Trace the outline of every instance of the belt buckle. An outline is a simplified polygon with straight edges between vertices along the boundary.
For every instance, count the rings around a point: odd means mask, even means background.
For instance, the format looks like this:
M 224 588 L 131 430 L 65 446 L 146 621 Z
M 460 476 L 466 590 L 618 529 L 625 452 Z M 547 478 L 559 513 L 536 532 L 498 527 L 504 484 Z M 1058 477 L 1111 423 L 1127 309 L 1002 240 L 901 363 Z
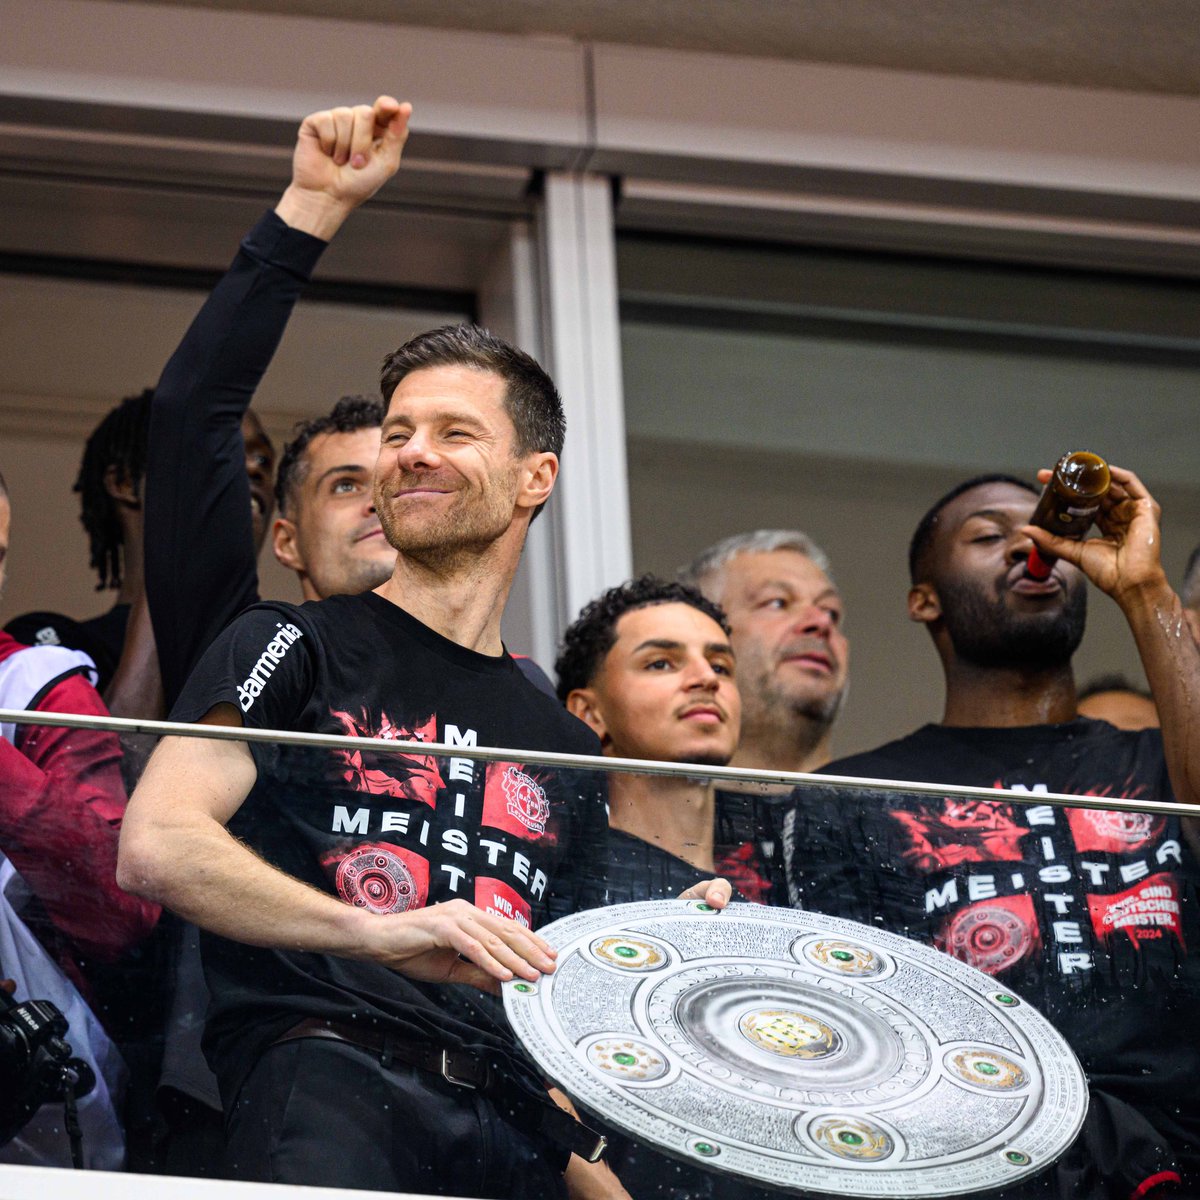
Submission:
M 593 1164 L 601 1160 L 608 1146 L 608 1139 L 602 1135 L 598 1135 L 591 1151 L 585 1156 L 586 1161 Z
M 450 1053 L 447 1049 L 443 1049 L 441 1053 L 441 1072 L 445 1080 L 453 1085 L 473 1090 L 478 1090 L 478 1085 L 468 1080 L 459 1078 L 451 1074 L 449 1058 Z

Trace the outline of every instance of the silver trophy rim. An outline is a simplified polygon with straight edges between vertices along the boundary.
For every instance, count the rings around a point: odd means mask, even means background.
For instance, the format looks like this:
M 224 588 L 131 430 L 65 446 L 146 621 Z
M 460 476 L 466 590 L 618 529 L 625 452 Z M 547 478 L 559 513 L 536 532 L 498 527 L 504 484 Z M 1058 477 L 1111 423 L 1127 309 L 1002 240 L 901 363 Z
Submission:
M 1037 1148 L 1036 1158 L 1023 1163 L 1006 1156 L 1023 1152 L 1001 1150 L 986 1159 L 985 1169 L 995 1162 L 994 1178 L 964 1180 L 956 1160 L 932 1166 L 819 1161 L 815 1165 L 799 1154 L 791 1159 L 794 1169 L 762 1173 L 752 1151 L 730 1144 L 714 1158 L 699 1158 L 698 1153 L 625 1118 L 630 1097 L 654 1087 L 660 1081 L 612 1083 L 580 1063 L 592 1042 L 603 1041 L 604 1029 L 571 1041 L 552 1016 L 556 974 L 532 985 L 516 979 L 502 985 L 503 1002 L 514 1032 L 542 1071 L 585 1113 L 667 1157 L 780 1193 L 843 1196 L 943 1197 L 990 1193 L 1018 1184 L 1048 1169 L 1074 1141 L 1082 1127 L 1088 1108 L 1087 1080 L 1080 1063 L 1063 1037 L 1039 1011 L 994 978 L 940 951 L 897 934 L 818 912 L 736 903 L 719 912 L 698 900 L 637 901 L 573 914 L 541 928 L 538 933 L 559 951 L 559 971 L 586 943 L 623 936 L 654 942 L 638 925 L 711 920 L 714 932 L 724 924 L 758 923 L 766 930 L 783 925 L 807 946 L 822 936 L 866 944 L 887 962 L 910 964 L 947 982 L 962 996 L 973 997 L 992 1018 L 998 1017 L 1022 1050 L 1011 1057 L 1037 1071 L 1027 1093 L 1037 1099 L 1035 1117 L 1022 1128 L 1033 1126 L 1044 1107 L 1047 1081 L 1073 1104 L 1069 1111 L 1025 1145 Z M 677 961 L 669 952 L 670 968 L 661 972 L 659 988 L 695 969 L 753 962 L 744 954 L 714 954 Z M 943 1059 L 951 1057 L 957 1043 L 933 1040 L 930 1052 L 941 1052 L 933 1086 L 947 1075 Z M 872 1124 L 887 1139 L 888 1117 L 871 1112 Z M 844 987 L 873 994 L 869 975 Z M 887 1001 L 919 1027 L 922 1022 L 892 998 Z M 761 1156 L 775 1164 L 789 1160 L 778 1152 L 763 1151 Z M 673 1063 L 661 1080 L 669 1083 L 683 1070 Z M 781 960 L 773 965 L 783 971 L 808 964 Z

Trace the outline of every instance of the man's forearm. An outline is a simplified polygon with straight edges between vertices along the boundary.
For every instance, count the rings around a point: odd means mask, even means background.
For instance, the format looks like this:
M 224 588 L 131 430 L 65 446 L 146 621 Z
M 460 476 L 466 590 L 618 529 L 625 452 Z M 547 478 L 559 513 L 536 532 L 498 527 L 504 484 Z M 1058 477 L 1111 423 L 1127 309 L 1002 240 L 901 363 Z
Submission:
M 1159 715 L 1167 764 L 1176 798 L 1183 803 L 1200 804 L 1200 648 L 1190 633 L 1179 596 L 1171 589 L 1164 578 L 1159 585 L 1142 589 L 1120 602 L 1135 639 Z
M 125 813 L 116 876 L 121 888 L 164 905 L 191 922 L 220 935 L 253 945 L 275 946 L 355 957 L 362 953 L 362 913 L 270 866 L 230 834 L 222 822 L 235 811 L 256 777 L 249 750 L 241 743 L 175 738 L 165 740 L 150 761 Z M 191 802 L 203 794 L 212 804 Z
M 246 944 L 326 954 L 378 963 L 419 979 L 442 983 L 466 983 L 491 990 L 517 973 L 530 980 L 553 968 L 553 952 L 538 936 L 515 921 L 484 912 L 461 898 L 402 913 L 378 914 L 361 910 L 276 869 L 231 836 L 226 827 L 255 784 L 257 771 L 248 749 L 242 742 L 176 737 L 165 739 L 150 761 L 125 813 L 116 874 L 121 888 L 159 901 L 199 927 Z
M 146 719 L 161 719 L 166 715 L 158 652 L 144 588 L 133 603 L 120 659 L 104 696 L 106 706 L 113 716 Z
M 628 1192 L 608 1165 L 603 1160 L 593 1163 L 588 1162 L 576 1154 L 571 1154 L 564 1177 L 570 1200 L 629 1200 Z M 551 1086 L 549 1093 L 554 1102 L 578 1120 L 578 1113 L 573 1103 L 560 1089 Z
M 570 1200 L 629 1200 L 629 1194 L 616 1175 L 605 1162 L 588 1163 L 577 1155 L 572 1154 L 564 1175 L 565 1182 Z
M 156 825 L 152 832 L 153 848 L 135 845 L 142 830 L 127 838 L 123 832 L 117 879 L 123 889 L 154 900 L 204 929 L 239 942 L 350 957 L 362 957 L 366 943 L 360 935 L 361 915 L 356 909 L 272 867 L 230 835 L 224 827 L 207 817 Z M 183 861 L 189 864 L 184 872 L 178 868 Z

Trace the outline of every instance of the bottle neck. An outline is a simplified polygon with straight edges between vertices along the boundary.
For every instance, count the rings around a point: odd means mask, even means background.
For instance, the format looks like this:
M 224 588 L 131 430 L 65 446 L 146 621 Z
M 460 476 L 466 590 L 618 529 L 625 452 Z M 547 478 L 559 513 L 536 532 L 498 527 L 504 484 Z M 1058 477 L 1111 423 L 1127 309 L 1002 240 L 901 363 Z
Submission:
M 1035 545 L 1030 551 L 1026 564 L 1026 572 L 1028 576 L 1036 580 L 1041 581 L 1048 579 L 1057 560 L 1051 556 L 1044 556 Z

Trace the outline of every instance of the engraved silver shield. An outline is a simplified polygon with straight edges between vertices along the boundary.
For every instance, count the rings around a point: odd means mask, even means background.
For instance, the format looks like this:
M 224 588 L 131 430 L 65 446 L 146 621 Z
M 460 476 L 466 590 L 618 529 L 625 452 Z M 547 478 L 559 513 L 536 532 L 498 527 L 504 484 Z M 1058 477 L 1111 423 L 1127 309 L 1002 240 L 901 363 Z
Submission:
M 734 903 L 720 913 L 700 902 L 671 900 L 624 904 L 572 915 L 539 931 L 559 950 L 557 970 L 536 984 L 516 980 L 503 985 L 504 1003 L 513 1028 L 538 1064 L 574 1101 L 612 1126 L 675 1157 L 774 1188 L 839 1195 L 934 1197 L 1000 1189 L 1042 1170 L 1071 1144 L 1088 1108 L 1085 1076 L 1068 1044 L 1043 1016 L 987 975 L 930 947 L 854 922 L 810 912 Z

